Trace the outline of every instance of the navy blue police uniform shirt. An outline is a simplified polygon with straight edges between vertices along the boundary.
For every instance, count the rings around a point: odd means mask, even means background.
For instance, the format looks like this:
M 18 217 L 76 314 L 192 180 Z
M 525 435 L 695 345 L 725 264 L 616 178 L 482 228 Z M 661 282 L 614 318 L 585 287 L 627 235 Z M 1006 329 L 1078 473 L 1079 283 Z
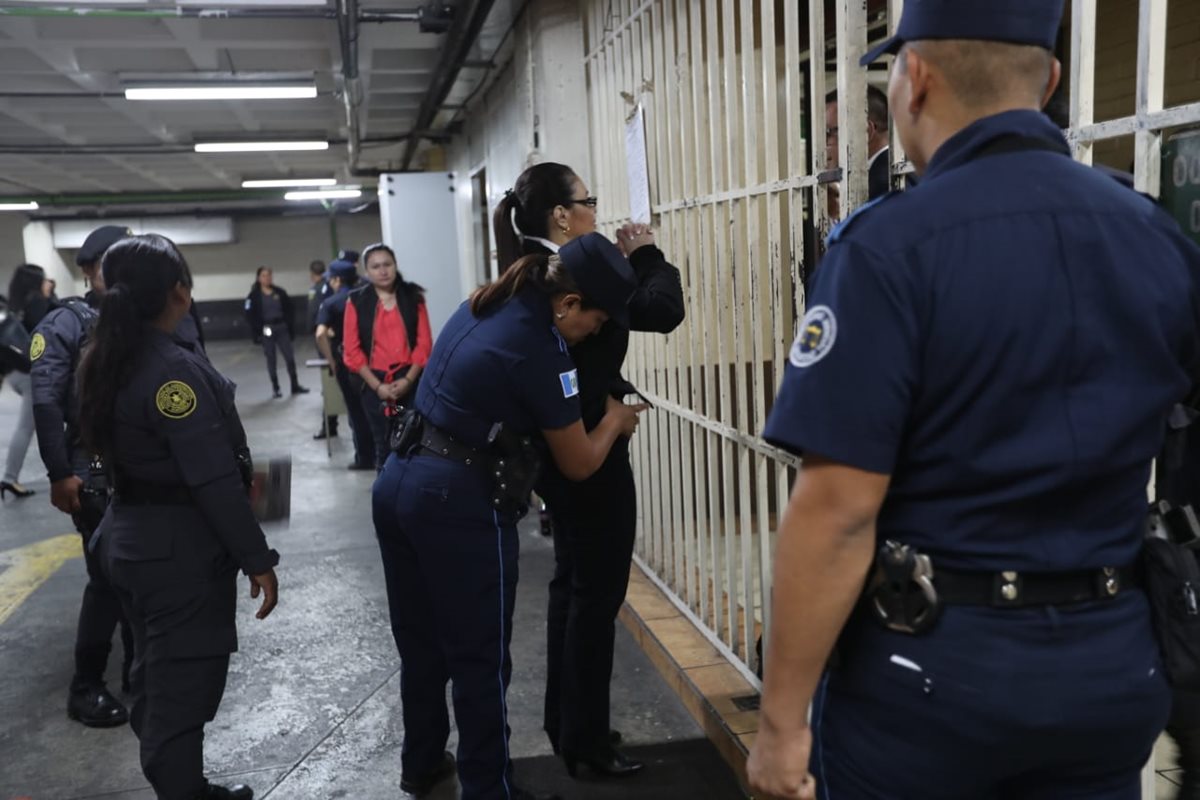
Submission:
M 526 289 L 482 317 L 475 317 L 466 302 L 452 315 L 437 338 L 419 385 L 415 406 L 426 420 L 470 447 L 483 448 L 494 423 L 503 423 L 511 432 L 522 435 L 564 428 L 581 419 L 578 376 L 567 346 L 554 325 L 548 299 L 534 289 Z
M 346 286 L 342 286 L 335 292 L 322 301 L 317 312 L 315 326 L 325 325 L 333 330 L 336 335 L 335 349 L 340 350 L 346 304 L 352 289 Z
M 795 453 L 809 453 L 892 478 L 878 521 L 878 536 L 914 545 L 948 567 L 984 570 L 1062 570 L 1132 565 L 1141 546 L 1150 466 L 1162 443 L 1167 415 L 1194 382 L 1200 329 L 1197 293 L 1200 252 L 1151 201 L 1072 159 L 1061 132 L 1036 112 L 1014 111 L 979 120 L 940 147 L 917 188 L 869 204 L 834 231 L 763 437 Z M 1015 136 L 1039 140 L 1048 149 L 997 152 L 996 143 Z
M 236 448 L 244 447 L 246 439 L 234 402 L 234 384 L 217 372 L 203 356 L 180 346 L 172 337 L 146 327 L 144 343 L 129 381 L 118 392 L 114 410 L 113 465 L 118 495 L 124 482 L 184 487 L 208 527 L 246 574 L 260 574 L 277 565 L 280 556 L 268 547 L 262 531 L 253 514 L 234 455 Z
M 79 413 L 75 379 L 82 349 L 98 316 L 99 297 L 90 292 L 83 300 L 72 298 L 62 301 L 59 306 L 47 314 L 36 327 L 31 338 L 31 381 L 36 432 L 40 456 L 47 468 L 49 480 L 55 482 L 73 474 L 86 478 L 89 459 L 81 446 L 78 427 Z M 189 315 L 182 320 L 175 334 L 175 342 L 204 356 L 198 328 L 194 319 Z

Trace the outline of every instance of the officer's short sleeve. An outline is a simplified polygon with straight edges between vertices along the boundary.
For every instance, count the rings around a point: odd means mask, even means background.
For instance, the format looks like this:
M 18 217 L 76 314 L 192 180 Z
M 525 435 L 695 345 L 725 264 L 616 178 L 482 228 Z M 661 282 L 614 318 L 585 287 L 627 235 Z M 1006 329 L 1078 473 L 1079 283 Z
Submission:
M 557 430 L 568 426 L 581 419 L 578 378 L 574 364 L 563 345 L 540 348 L 520 361 L 512 371 L 519 397 L 538 430 Z
M 335 301 L 333 297 L 323 300 L 320 304 L 315 317 L 315 325 L 319 326 L 323 325 L 328 327 L 332 325 L 332 306 Z
M 888 257 L 852 240 L 836 243 L 827 254 L 791 351 L 783 382 L 763 434 L 766 441 L 796 453 L 809 452 L 868 471 L 889 475 L 894 469 L 916 383 L 919 347 L 916 300 L 911 283 L 912 277 L 901 257 Z

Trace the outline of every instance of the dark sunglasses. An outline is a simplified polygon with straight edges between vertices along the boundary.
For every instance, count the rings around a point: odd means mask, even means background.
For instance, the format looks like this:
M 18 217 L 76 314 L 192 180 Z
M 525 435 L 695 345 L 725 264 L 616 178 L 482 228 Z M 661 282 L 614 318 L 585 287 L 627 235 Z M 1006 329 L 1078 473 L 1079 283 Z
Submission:
M 598 204 L 598 198 L 593 196 L 580 199 L 571 199 L 566 203 L 569 205 L 578 204 L 582 204 L 594 209 Z

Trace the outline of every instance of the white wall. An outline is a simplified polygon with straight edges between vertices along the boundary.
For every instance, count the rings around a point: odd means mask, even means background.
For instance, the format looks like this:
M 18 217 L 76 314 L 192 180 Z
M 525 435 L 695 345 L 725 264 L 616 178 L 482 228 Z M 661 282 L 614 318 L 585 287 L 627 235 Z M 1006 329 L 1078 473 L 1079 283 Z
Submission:
M 235 220 L 236 243 L 225 245 L 194 245 L 181 248 L 191 268 L 195 284 L 194 297 L 199 301 L 238 299 L 248 294 L 258 266 L 269 266 L 274 272 L 274 281 L 293 296 L 305 294 L 309 288 L 308 265 L 312 260 L 319 259 L 328 263 L 335 255 L 328 218 L 321 216 L 305 217 L 254 217 Z M 380 223 L 377 211 L 370 209 L 355 215 L 341 215 L 336 218 L 338 247 L 361 250 L 365 245 L 381 241 Z
M 0 213 L 0 252 L 4 253 L 0 261 L 0 294 L 7 295 L 9 282 L 16 266 L 24 261 L 24 250 L 23 229 L 27 221 L 26 215 L 18 213 Z
M 455 175 L 460 267 L 464 287 L 474 287 L 482 248 L 492 253 L 495 241 L 476 242 L 473 216 L 479 199 L 474 196 L 472 174 L 481 167 L 486 168 L 488 209 L 492 210 L 526 167 L 547 160 L 571 165 L 591 187 L 589 172 L 591 167 L 586 78 L 581 55 L 584 51 L 583 27 L 577 3 L 572 0 L 535 0 L 516 30 L 512 57 L 496 81 L 470 111 L 463 133 L 454 139 L 449 148 L 449 164 Z

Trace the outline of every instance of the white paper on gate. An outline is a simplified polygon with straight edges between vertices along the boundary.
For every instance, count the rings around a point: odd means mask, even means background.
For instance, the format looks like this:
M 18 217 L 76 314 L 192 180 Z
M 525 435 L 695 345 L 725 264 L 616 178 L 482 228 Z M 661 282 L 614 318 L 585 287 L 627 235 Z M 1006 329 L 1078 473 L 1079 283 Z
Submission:
M 651 206 L 643 106 L 639 103 L 631 116 L 627 119 L 625 133 L 626 159 L 630 205 L 630 218 L 633 223 L 651 224 Z

